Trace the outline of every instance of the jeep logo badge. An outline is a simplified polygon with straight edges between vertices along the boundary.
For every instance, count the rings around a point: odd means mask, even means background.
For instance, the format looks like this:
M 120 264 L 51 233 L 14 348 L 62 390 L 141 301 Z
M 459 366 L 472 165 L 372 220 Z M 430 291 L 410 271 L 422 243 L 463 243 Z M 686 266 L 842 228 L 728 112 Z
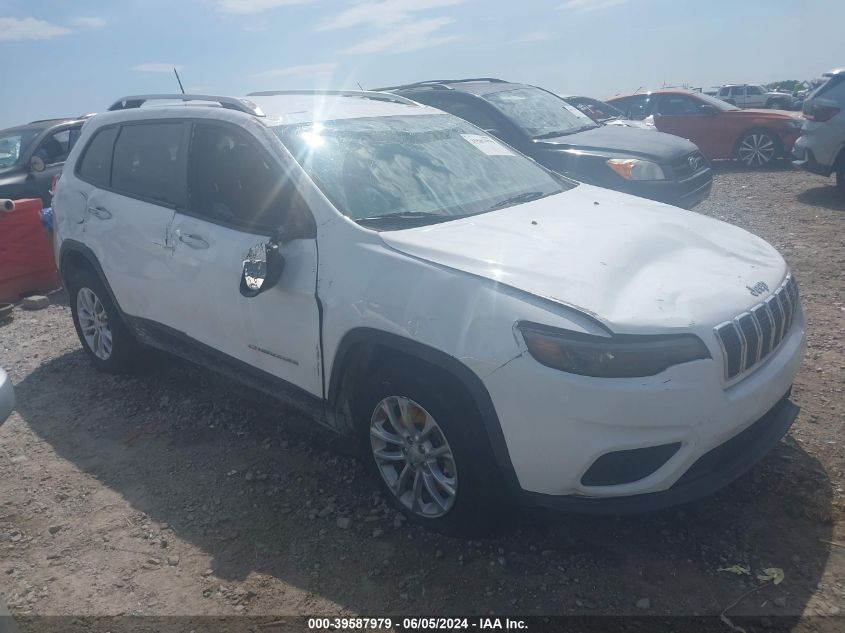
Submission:
M 746 287 L 752 295 L 752 296 L 757 297 L 769 291 L 769 288 L 766 283 L 761 281 L 752 286 L 746 286 Z

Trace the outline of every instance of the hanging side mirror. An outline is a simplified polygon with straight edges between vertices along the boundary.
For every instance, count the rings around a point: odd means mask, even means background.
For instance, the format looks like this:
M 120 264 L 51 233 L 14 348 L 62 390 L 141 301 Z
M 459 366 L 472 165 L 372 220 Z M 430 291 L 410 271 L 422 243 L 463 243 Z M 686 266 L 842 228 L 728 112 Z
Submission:
M 44 160 L 38 155 L 33 155 L 29 162 L 30 169 L 35 172 L 43 172 L 46 167 Z
M 279 244 L 275 239 L 265 243 L 258 244 L 250 248 L 244 260 L 240 285 L 240 293 L 246 297 L 253 297 L 277 285 L 281 277 L 285 264 L 284 258 L 279 251 Z

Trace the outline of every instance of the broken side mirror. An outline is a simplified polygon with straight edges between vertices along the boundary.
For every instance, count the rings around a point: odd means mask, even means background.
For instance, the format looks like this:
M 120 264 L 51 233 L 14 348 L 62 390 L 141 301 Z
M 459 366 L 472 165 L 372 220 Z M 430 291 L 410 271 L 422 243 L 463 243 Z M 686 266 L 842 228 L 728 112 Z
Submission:
M 32 171 L 39 173 L 45 171 L 46 165 L 42 157 L 36 154 L 31 157 L 29 162 L 29 166 Z
M 279 242 L 274 238 L 268 242 L 258 244 L 250 248 L 244 260 L 240 285 L 240 293 L 246 297 L 253 297 L 274 287 L 280 280 L 285 264 L 285 260 L 279 250 Z

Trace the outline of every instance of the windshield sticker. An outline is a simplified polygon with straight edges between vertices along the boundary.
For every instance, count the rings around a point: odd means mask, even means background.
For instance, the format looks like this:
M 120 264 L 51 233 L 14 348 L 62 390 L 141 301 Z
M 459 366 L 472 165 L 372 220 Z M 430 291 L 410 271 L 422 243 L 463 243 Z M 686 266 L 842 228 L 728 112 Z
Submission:
M 471 134 L 460 134 L 464 139 L 488 156 L 514 156 L 514 154 L 504 146 L 490 137 L 481 135 Z

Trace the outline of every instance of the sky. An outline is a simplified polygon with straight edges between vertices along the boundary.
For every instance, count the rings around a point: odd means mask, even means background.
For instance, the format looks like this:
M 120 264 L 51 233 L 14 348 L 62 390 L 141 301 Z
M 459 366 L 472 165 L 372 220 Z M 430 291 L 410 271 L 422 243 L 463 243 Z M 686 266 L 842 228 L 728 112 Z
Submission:
M 125 95 L 179 91 L 172 69 L 177 67 L 188 92 L 239 96 L 257 90 L 308 88 L 358 89 L 433 79 L 472 77 L 496 77 L 538 85 L 556 92 L 604 97 L 621 92 L 671 85 L 710 86 L 733 82 L 762 83 L 784 79 L 812 79 L 833 68 L 845 66 L 845 0 L 118 0 L 0 0 L 0 74 L 3 88 L 0 100 L 0 129 L 42 118 L 74 116 L 103 110 Z

